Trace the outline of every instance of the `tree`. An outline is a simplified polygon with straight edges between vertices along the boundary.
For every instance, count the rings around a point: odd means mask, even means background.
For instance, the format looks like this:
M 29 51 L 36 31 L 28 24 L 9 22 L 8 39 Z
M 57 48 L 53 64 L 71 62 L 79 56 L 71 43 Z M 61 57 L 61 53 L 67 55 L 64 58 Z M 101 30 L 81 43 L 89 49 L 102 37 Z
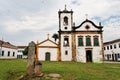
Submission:
M 28 46 L 24 49 L 23 54 L 23 55 L 27 55 L 28 53 Z
M 56 43 L 57 39 L 59 39 L 59 35 L 56 33 L 54 33 L 52 37 L 52 39 L 53 37 Z

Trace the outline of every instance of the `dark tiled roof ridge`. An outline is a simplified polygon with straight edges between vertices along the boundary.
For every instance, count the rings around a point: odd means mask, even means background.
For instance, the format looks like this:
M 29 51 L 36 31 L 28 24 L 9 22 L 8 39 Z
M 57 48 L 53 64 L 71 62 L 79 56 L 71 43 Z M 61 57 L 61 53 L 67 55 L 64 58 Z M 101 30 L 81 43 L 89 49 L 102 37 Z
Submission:
M 120 38 L 116 39 L 110 41 L 104 42 L 104 44 L 108 44 L 113 43 L 120 41 Z
M 17 46 L 14 45 L 9 42 L 6 42 L 2 40 L 0 40 L 0 46 L 8 48 L 17 49 Z

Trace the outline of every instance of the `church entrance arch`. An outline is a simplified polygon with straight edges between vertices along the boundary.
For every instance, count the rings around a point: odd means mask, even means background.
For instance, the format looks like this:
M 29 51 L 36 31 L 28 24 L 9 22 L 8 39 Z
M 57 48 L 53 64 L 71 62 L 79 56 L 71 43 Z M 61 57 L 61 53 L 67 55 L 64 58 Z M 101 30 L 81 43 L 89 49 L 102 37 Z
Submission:
M 86 62 L 92 62 L 92 51 L 90 50 L 86 50 Z
M 45 59 L 46 61 L 50 61 L 50 52 L 46 52 L 45 55 Z

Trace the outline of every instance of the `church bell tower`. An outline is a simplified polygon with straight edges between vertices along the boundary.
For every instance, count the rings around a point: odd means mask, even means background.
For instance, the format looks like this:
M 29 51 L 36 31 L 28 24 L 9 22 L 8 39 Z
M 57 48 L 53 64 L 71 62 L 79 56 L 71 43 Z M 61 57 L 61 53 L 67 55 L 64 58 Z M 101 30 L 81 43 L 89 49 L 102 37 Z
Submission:
M 69 11 L 66 9 L 66 5 L 65 4 L 65 8 L 62 12 L 60 9 L 58 13 L 59 15 L 59 32 L 58 30 L 59 34 L 60 40 L 59 38 L 60 44 L 60 49 L 61 57 L 61 61 L 71 61 L 72 59 L 72 37 L 71 32 L 72 34 L 73 20 L 73 11 L 71 11 L 73 10 Z

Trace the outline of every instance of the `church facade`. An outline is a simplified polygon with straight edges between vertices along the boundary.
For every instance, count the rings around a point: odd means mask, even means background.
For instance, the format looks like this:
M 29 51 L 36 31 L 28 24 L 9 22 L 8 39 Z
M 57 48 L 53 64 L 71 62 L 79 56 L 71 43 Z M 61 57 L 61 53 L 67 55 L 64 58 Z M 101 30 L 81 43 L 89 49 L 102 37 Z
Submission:
M 59 49 L 58 51 L 59 47 L 58 44 L 53 41 L 49 39 L 49 36 L 48 39 L 45 40 L 41 42 L 37 42 L 37 49 L 39 49 L 35 51 L 38 51 L 38 57 L 39 55 L 38 59 L 41 61 L 58 61 L 59 53 Z
M 100 62 L 102 61 L 104 56 L 103 53 L 103 39 L 102 35 L 103 29 L 102 31 L 103 26 L 101 26 L 101 22 L 99 25 L 100 26 L 98 26 L 91 21 L 87 19 L 80 24 L 79 26 L 75 26 L 75 24 L 73 22 L 73 11 L 68 11 L 65 7 L 65 10 L 61 11 L 58 12 L 59 16 L 59 32 L 60 40 L 59 38 L 60 44 L 60 57 L 61 61 L 70 61 L 87 62 Z
M 62 11 L 59 10 L 58 14 L 59 16 L 59 43 L 57 44 L 52 41 L 49 39 L 46 40 L 42 42 L 37 44 L 38 46 L 39 56 L 39 60 L 46 61 L 44 60 L 56 61 L 69 61 L 86 62 L 102 62 L 104 58 L 103 39 L 103 34 L 102 36 L 103 29 L 102 31 L 103 25 L 102 27 L 100 22 L 98 27 L 94 22 L 93 22 L 87 19 L 80 24 L 81 25 L 75 26 L 75 24 L 73 22 L 73 11 L 68 11 L 66 8 Z M 51 44 L 48 44 L 49 43 Z M 48 56 L 48 59 L 47 58 Z

